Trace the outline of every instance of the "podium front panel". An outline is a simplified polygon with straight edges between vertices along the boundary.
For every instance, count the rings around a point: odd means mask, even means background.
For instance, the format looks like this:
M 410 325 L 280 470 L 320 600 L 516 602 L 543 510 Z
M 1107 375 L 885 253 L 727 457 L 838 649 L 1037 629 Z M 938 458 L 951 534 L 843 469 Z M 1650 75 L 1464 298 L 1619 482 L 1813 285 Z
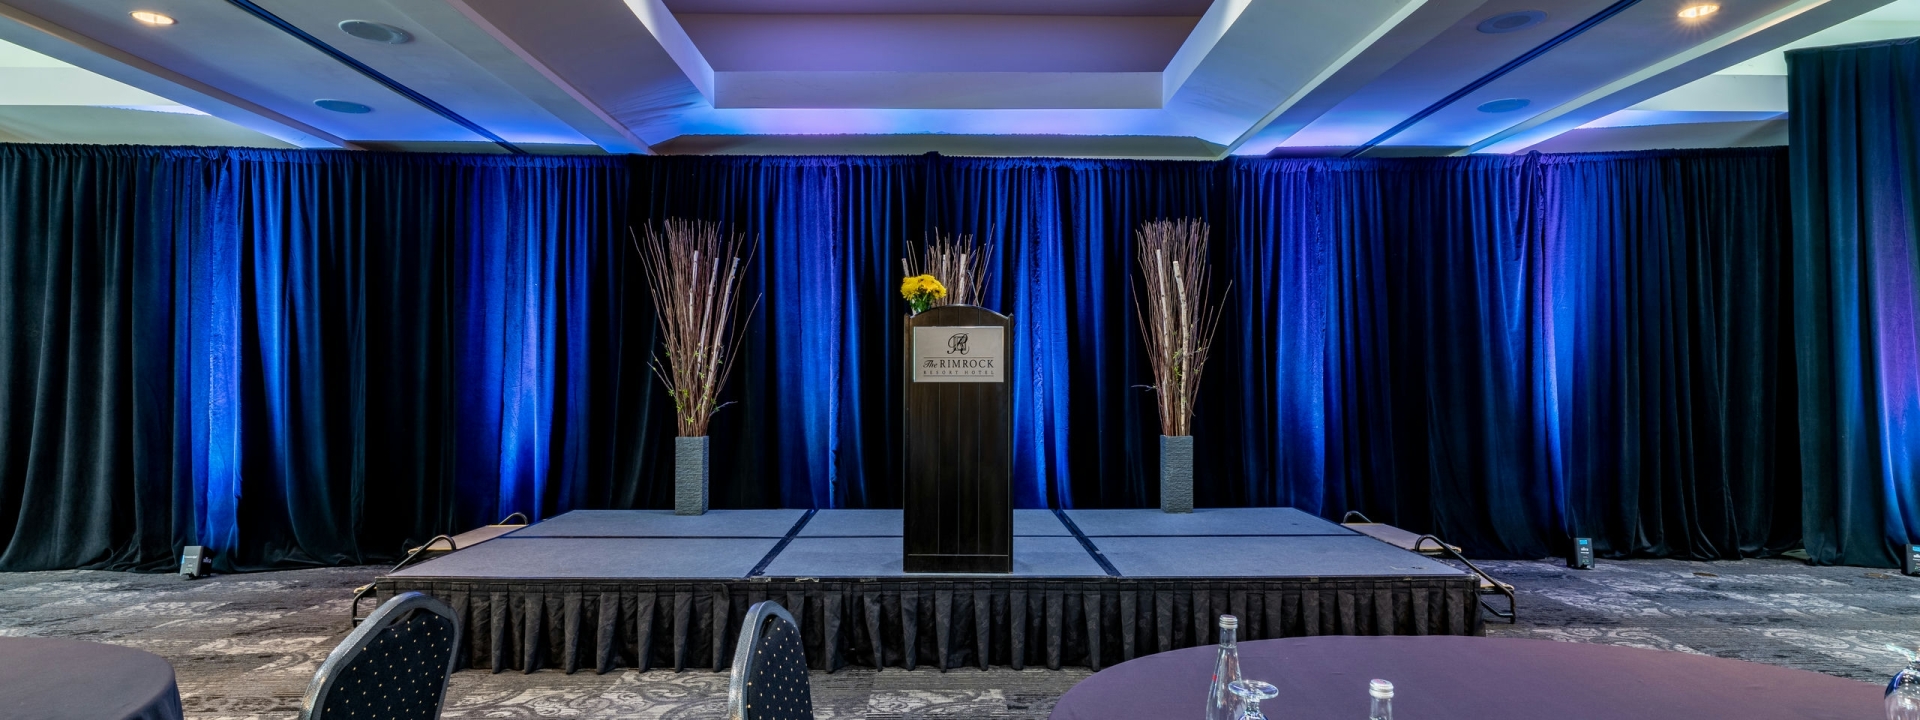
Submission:
M 934 308 L 906 319 L 904 411 L 903 566 L 906 572 L 947 573 L 1003 573 L 1012 572 L 1011 439 L 1009 352 L 1014 348 L 1009 318 L 984 308 L 958 305 Z

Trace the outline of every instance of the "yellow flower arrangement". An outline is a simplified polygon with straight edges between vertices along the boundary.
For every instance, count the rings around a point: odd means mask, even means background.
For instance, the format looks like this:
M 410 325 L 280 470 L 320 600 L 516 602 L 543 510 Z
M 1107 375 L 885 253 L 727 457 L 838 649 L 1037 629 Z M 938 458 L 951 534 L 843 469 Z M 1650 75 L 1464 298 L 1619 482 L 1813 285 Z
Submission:
M 910 302 L 915 313 L 924 312 L 937 300 L 944 299 L 948 293 L 946 287 L 933 276 L 924 274 L 904 278 L 901 287 L 901 296 Z

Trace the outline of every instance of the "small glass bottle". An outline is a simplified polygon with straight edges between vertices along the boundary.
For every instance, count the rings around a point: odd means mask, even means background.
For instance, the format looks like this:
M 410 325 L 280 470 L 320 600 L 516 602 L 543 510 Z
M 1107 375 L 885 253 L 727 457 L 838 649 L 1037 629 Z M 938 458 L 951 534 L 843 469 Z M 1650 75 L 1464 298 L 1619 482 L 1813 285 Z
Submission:
M 1375 679 L 1370 682 L 1369 691 L 1371 698 L 1371 708 L 1369 714 L 1369 720 L 1392 720 L 1392 700 L 1394 693 L 1394 687 L 1390 681 L 1379 679 Z
M 1232 615 L 1220 615 L 1219 620 L 1219 649 L 1204 716 L 1204 720 L 1237 720 L 1242 704 L 1240 700 L 1229 688 L 1230 684 L 1242 679 L 1236 642 L 1237 618 Z
M 1909 662 L 1906 668 L 1895 674 L 1888 685 L 1885 695 L 1886 720 L 1920 720 L 1920 654 L 1899 646 L 1887 645 L 1888 648 L 1905 655 Z

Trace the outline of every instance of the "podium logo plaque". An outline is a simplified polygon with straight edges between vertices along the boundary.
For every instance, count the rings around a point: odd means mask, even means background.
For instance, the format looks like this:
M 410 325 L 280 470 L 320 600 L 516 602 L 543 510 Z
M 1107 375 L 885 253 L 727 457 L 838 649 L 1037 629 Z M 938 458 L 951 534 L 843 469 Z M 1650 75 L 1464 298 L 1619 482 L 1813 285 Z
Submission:
M 1009 317 L 976 306 L 948 305 L 929 309 L 906 319 L 904 393 L 903 570 L 910 573 L 1003 573 L 1012 572 L 1011 419 Z
M 986 382 L 997 383 L 1005 381 L 1004 328 L 988 326 L 940 326 L 934 327 L 914 327 L 913 332 L 913 382 Z

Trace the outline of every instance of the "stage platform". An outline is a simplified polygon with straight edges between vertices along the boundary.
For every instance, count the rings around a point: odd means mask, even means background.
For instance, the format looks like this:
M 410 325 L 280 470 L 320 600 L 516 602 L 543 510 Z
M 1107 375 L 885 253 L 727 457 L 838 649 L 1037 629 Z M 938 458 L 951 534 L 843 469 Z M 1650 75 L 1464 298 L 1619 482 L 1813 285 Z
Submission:
M 816 666 L 1089 666 L 1095 668 L 1154 652 L 1214 642 L 1214 619 L 1225 612 L 1241 617 L 1241 639 L 1328 634 L 1481 634 L 1475 576 L 1291 508 L 1238 508 L 1169 515 L 1156 510 L 1015 510 L 1014 573 L 1010 575 L 902 573 L 901 514 L 898 510 L 716 510 L 700 516 L 677 516 L 666 510 L 587 510 L 570 512 L 379 578 L 381 597 L 416 589 L 447 601 L 461 617 L 467 665 L 495 670 L 726 667 L 738 622 L 751 603 L 773 598 L 789 608 L 801 624 L 809 660 Z

